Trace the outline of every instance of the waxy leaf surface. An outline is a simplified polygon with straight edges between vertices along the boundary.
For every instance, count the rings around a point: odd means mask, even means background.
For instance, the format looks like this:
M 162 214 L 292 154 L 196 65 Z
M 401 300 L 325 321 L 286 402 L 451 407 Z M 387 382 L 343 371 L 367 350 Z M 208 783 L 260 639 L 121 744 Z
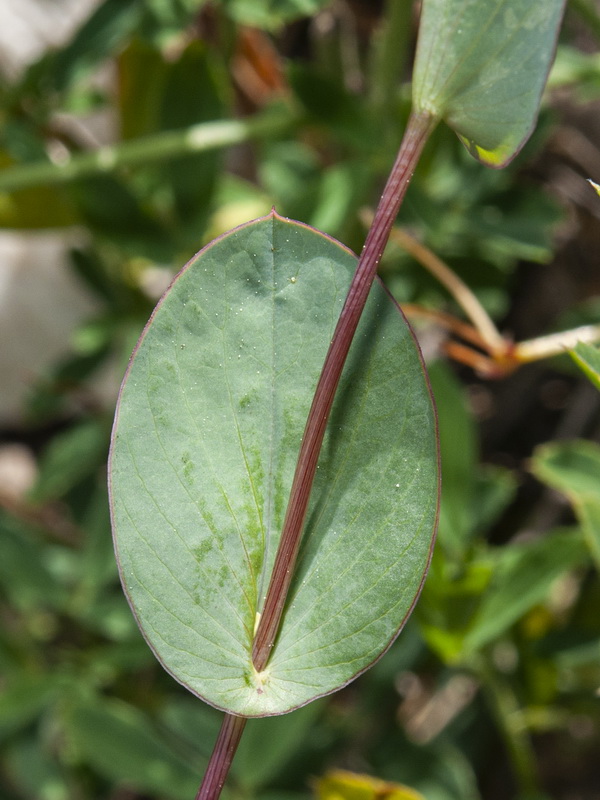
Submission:
M 166 669 L 198 696 L 227 711 L 251 717 L 283 713 L 342 686 L 366 668 L 388 647 L 407 617 L 418 595 L 430 556 L 438 498 L 438 466 L 434 411 L 418 348 L 397 306 L 379 283 L 373 287 L 336 396 L 315 479 L 298 565 L 275 647 L 265 670 L 257 675 L 250 658 L 256 617 L 262 606 L 277 547 L 302 434 L 318 376 L 356 264 L 356 257 L 336 242 L 311 229 L 272 214 L 221 237 L 198 254 L 178 276 L 155 311 L 138 344 L 122 388 L 113 435 L 110 470 L 113 528 L 122 581 L 144 635 Z
M 565 0 L 432 0 L 423 0 L 413 80 L 413 103 L 417 111 L 427 112 L 444 121 L 453 128 L 474 156 L 490 166 L 502 167 L 516 155 L 530 134 L 536 121 L 541 97 L 555 51 L 555 45 Z

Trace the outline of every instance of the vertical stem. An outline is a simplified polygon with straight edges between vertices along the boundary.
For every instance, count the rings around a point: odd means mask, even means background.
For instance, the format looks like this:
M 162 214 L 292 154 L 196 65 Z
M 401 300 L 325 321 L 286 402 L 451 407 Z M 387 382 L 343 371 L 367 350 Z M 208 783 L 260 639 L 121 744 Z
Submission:
M 373 61 L 370 78 L 370 90 L 373 112 L 382 123 L 388 122 L 388 132 L 390 127 L 389 123 L 395 119 L 389 115 L 389 109 L 393 107 L 398 95 L 402 73 L 407 57 L 410 36 L 413 30 L 412 17 L 414 4 L 409 0 L 387 0 L 382 18 L 383 20 L 373 52 Z
M 538 795 L 540 790 L 536 766 L 536 759 L 531 740 L 523 721 L 523 712 L 513 691 L 508 682 L 502 679 L 492 665 L 486 660 L 480 666 L 479 673 L 483 688 L 488 697 L 488 701 L 504 741 L 520 792 L 523 797 L 534 797 Z
M 150 164 L 170 158 L 222 148 L 245 141 L 253 137 L 264 137 L 276 135 L 292 126 L 296 121 L 294 115 L 286 109 L 281 112 L 262 113 L 245 120 L 225 120 L 200 123 L 185 129 L 168 131 L 102 147 L 93 151 L 70 155 L 65 161 L 58 164 L 46 161 L 35 161 L 7 167 L 0 172 L 0 192 L 11 192 L 40 185 L 52 185 L 99 174 L 109 174 L 120 168 Z
M 388 178 L 331 342 L 317 386 L 303 436 L 276 558 L 262 613 L 254 641 L 252 656 L 255 669 L 260 673 L 266 665 L 273 646 L 293 574 L 311 490 L 327 422 L 336 390 L 349 349 L 393 224 L 424 145 L 435 125 L 436 120 L 427 114 L 411 114 L 396 161 Z
M 196 796 L 196 800 L 218 800 L 246 723 L 246 718 L 225 714 L 223 722 L 205 774 L 201 785 Z

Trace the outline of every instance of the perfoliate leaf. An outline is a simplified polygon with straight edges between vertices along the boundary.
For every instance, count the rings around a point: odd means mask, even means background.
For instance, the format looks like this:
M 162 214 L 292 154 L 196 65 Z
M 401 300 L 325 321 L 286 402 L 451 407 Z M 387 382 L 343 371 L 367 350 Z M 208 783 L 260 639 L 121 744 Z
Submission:
M 473 155 L 487 165 L 497 167 L 505 166 L 518 152 L 528 137 L 536 121 L 541 97 L 554 54 L 557 35 L 564 7 L 563 0 L 423 0 L 417 51 L 413 76 L 413 101 L 415 110 L 429 113 L 452 127 Z
M 237 714 L 255 716 L 283 713 L 341 687 L 370 665 L 389 646 L 413 607 L 429 560 L 437 507 L 438 482 L 437 449 L 432 403 L 418 350 L 399 309 L 378 283 L 373 288 L 338 389 L 313 488 L 299 561 L 278 637 L 266 669 L 258 675 L 251 661 L 252 640 L 272 569 L 300 443 L 313 393 L 356 263 L 355 256 L 334 241 L 305 226 L 272 215 L 231 232 L 208 246 L 181 272 L 156 309 L 135 351 L 121 393 L 112 442 L 111 491 L 114 534 L 123 584 L 145 636 L 165 668 L 192 691 L 217 707 Z

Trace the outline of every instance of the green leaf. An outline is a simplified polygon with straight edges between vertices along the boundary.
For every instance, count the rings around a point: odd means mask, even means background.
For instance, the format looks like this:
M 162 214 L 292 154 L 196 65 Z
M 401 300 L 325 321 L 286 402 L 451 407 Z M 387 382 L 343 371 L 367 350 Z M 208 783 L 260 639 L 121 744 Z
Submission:
M 557 35 L 564 7 L 564 0 L 493 0 L 483 3 L 478 0 L 423 0 L 413 80 L 413 102 L 416 111 L 428 113 L 446 122 L 459 136 L 473 155 L 487 165 L 497 167 L 505 166 L 518 152 L 531 133 L 536 121 L 541 97 L 554 54 Z
M 303 743 L 307 741 L 318 717 L 322 713 L 324 700 L 304 707 L 291 715 L 285 715 L 257 720 L 250 720 L 247 724 L 233 764 L 233 773 L 239 784 L 251 794 L 279 775 L 285 774 L 284 767 L 291 758 L 300 753 Z
M 429 370 L 432 386 L 438 409 L 442 474 L 442 491 L 439 532 L 440 542 L 449 553 L 460 558 L 468 545 L 473 526 L 474 482 L 478 444 L 476 438 L 473 416 L 468 408 L 467 401 L 463 388 L 449 368 L 441 362 L 436 362 Z
M 220 96 L 219 77 L 214 54 L 198 41 L 193 41 L 184 49 L 176 60 L 166 57 L 159 47 L 135 40 L 120 57 L 120 84 L 119 103 L 122 135 L 127 140 L 163 131 L 181 130 L 198 123 L 207 122 L 223 117 L 224 111 Z M 160 187 L 158 195 L 162 204 L 169 202 L 169 218 L 173 218 L 197 242 L 209 212 L 221 160 L 220 154 L 214 151 L 181 154 L 175 159 L 166 159 L 152 167 L 150 179 Z
M 2 692 L 0 696 L 0 741 L 17 731 L 30 725 L 47 707 L 56 696 L 59 683 L 54 677 L 47 674 L 40 674 L 34 675 L 20 671 L 18 673 L 4 676 Z
M 553 582 L 563 573 L 587 561 L 587 549 L 577 530 L 549 534 L 539 541 L 508 545 L 501 549 L 493 571 L 493 579 L 483 599 L 470 631 L 465 640 L 465 650 L 472 651 L 482 647 L 501 635 L 527 612 L 545 599 Z
M 270 29 L 277 27 L 284 23 L 306 16 L 310 16 L 330 4 L 332 0 L 221 0 L 221 4 L 236 21 L 242 24 Z
M 213 66 L 214 58 L 199 42 L 192 42 L 183 52 L 177 62 L 170 66 L 161 107 L 161 127 L 168 129 L 186 128 L 192 124 L 216 120 L 225 113 L 219 95 L 216 71 Z M 198 232 L 202 230 L 207 219 L 221 163 L 221 154 L 214 150 L 172 160 L 165 165 L 167 182 L 173 194 L 174 208 L 178 219 L 189 227 L 194 242 L 198 242 Z
M 72 796 L 66 776 L 57 762 L 55 753 L 39 737 L 29 736 L 11 744 L 5 751 L 3 761 L 3 772 L 9 776 L 9 783 L 19 790 L 18 797 L 30 800 L 68 800 Z
M 107 429 L 103 422 L 96 420 L 88 420 L 72 427 L 65 432 L 54 437 L 41 459 L 39 476 L 30 494 L 30 500 L 39 503 L 62 496 L 73 487 L 98 470 L 106 457 L 107 439 Z
M 63 91 L 82 79 L 100 62 L 111 56 L 138 25 L 144 4 L 138 0 L 104 0 L 82 26 L 66 47 L 48 57 L 49 66 L 46 70 L 46 80 L 52 80 L 52 88 L 56 91 Z
M 113 526 L 123 584 L 146 638 L 167 670 L 188 688 L 217 707 L 249 717 L 283 713 L 342 686 L 364 670 L 390 645 L 413 607 L 429 559 L 436 514 L 438 483 L 435 426 L 431 399 L 416 345 L 396 305 L 378 283 L 374 286 L 342 376 L 319 463 L 297 569 L 279 636 L 266 669 L 258 676 L 251 662 L 251 651 L 256 614 L 262 606 L 277 546 L 301 437 L 318 376 L 356 264 L 355 255 L 320 233 L 272 214 L 215 240 L 187 265 L 158 306 L 139 343 L 123 385 L 114 428 L 110 471 Z
M 543 482 L 565 494 L 569 499 L 582 525 L 590 552 L 600 569 L 600 483 L 598 479 L 600 472 L 600 447 L 592 442 L 580 440 L 565 442 L 555 442 L 537 448 L 531 463 L 532 472 Z
M 574 349 L 569 352 L 575 362 L 581 369 L 595 386 L 600 390 L 600 349 L 587 343 L 579 342 Z
M 169 253 L 170 247 L 162 222 L 148 209 L 131 186 L 109 175 L 98 174 L 75 181 L 69 188 L 71 195 L 87 225 L 96 233 L 118 243 L 133 252 L 136 256 L 145 255 L 150 259 L 157 260 Z
M 50 549 L 48 545 L 43 546 L 35 542 L 35 534 L 26 524 L 2 512 L 0 516 L 0 586 L 15 608 L 27 614 L 38 608 L 58 608 L 65 602 L 64 588 L 55 581 L 47 565 L 49 559 Z
M 74 747 L 80 758 L 103 776 L 111 780 L 121 781 L 141 791 L 156 793 L 175 800 L 188 800 L 196 791 L 198 780 L 199 765 L 190 764 L 171 749 L 170 745 L 153 730 L 150 719 L 131 705 L 105 697 L 101 703 L 88 703 L 76 706 L 67 716 L 68 730 Z

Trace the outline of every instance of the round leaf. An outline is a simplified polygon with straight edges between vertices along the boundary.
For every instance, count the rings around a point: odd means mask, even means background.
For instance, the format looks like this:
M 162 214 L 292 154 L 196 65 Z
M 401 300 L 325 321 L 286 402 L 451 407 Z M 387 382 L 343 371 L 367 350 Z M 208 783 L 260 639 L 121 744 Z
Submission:
M 556 40 L 564 7 L 564 0 L 423 0 L 413 80 L 413 102 L 416 110 L 446 121 L 456 132 L 474 156 L 489 166 L 503 167 L 516 155 L 529 136 L 537 118 L 539 104 L 555 50 Z
M 122 581 L 144 635 L 166 669 L 192 691 L 215 706 L 239 715 L 256 716 L 283 713 L 342 686 L 370 665 L 391 644 L 415 603 L 430 557 L 438 497 L 438 463 L 434 411 L 418 348 L 396 304 L 378 283 L 373 287 L 336 395 L 314 485 L 297 570 L 273 653 L 263 673 L 257 674 L 251 662 L 252 639 L 273 564 L 304 425 L 322 364 L 356 265 L 356 257 L 327 236 L 272 214 L 223 236 L 204 249 L 181 272 L 159 304 L 139 341 L 122 388 L 113 435 L 110 472 L 113 527 Z

